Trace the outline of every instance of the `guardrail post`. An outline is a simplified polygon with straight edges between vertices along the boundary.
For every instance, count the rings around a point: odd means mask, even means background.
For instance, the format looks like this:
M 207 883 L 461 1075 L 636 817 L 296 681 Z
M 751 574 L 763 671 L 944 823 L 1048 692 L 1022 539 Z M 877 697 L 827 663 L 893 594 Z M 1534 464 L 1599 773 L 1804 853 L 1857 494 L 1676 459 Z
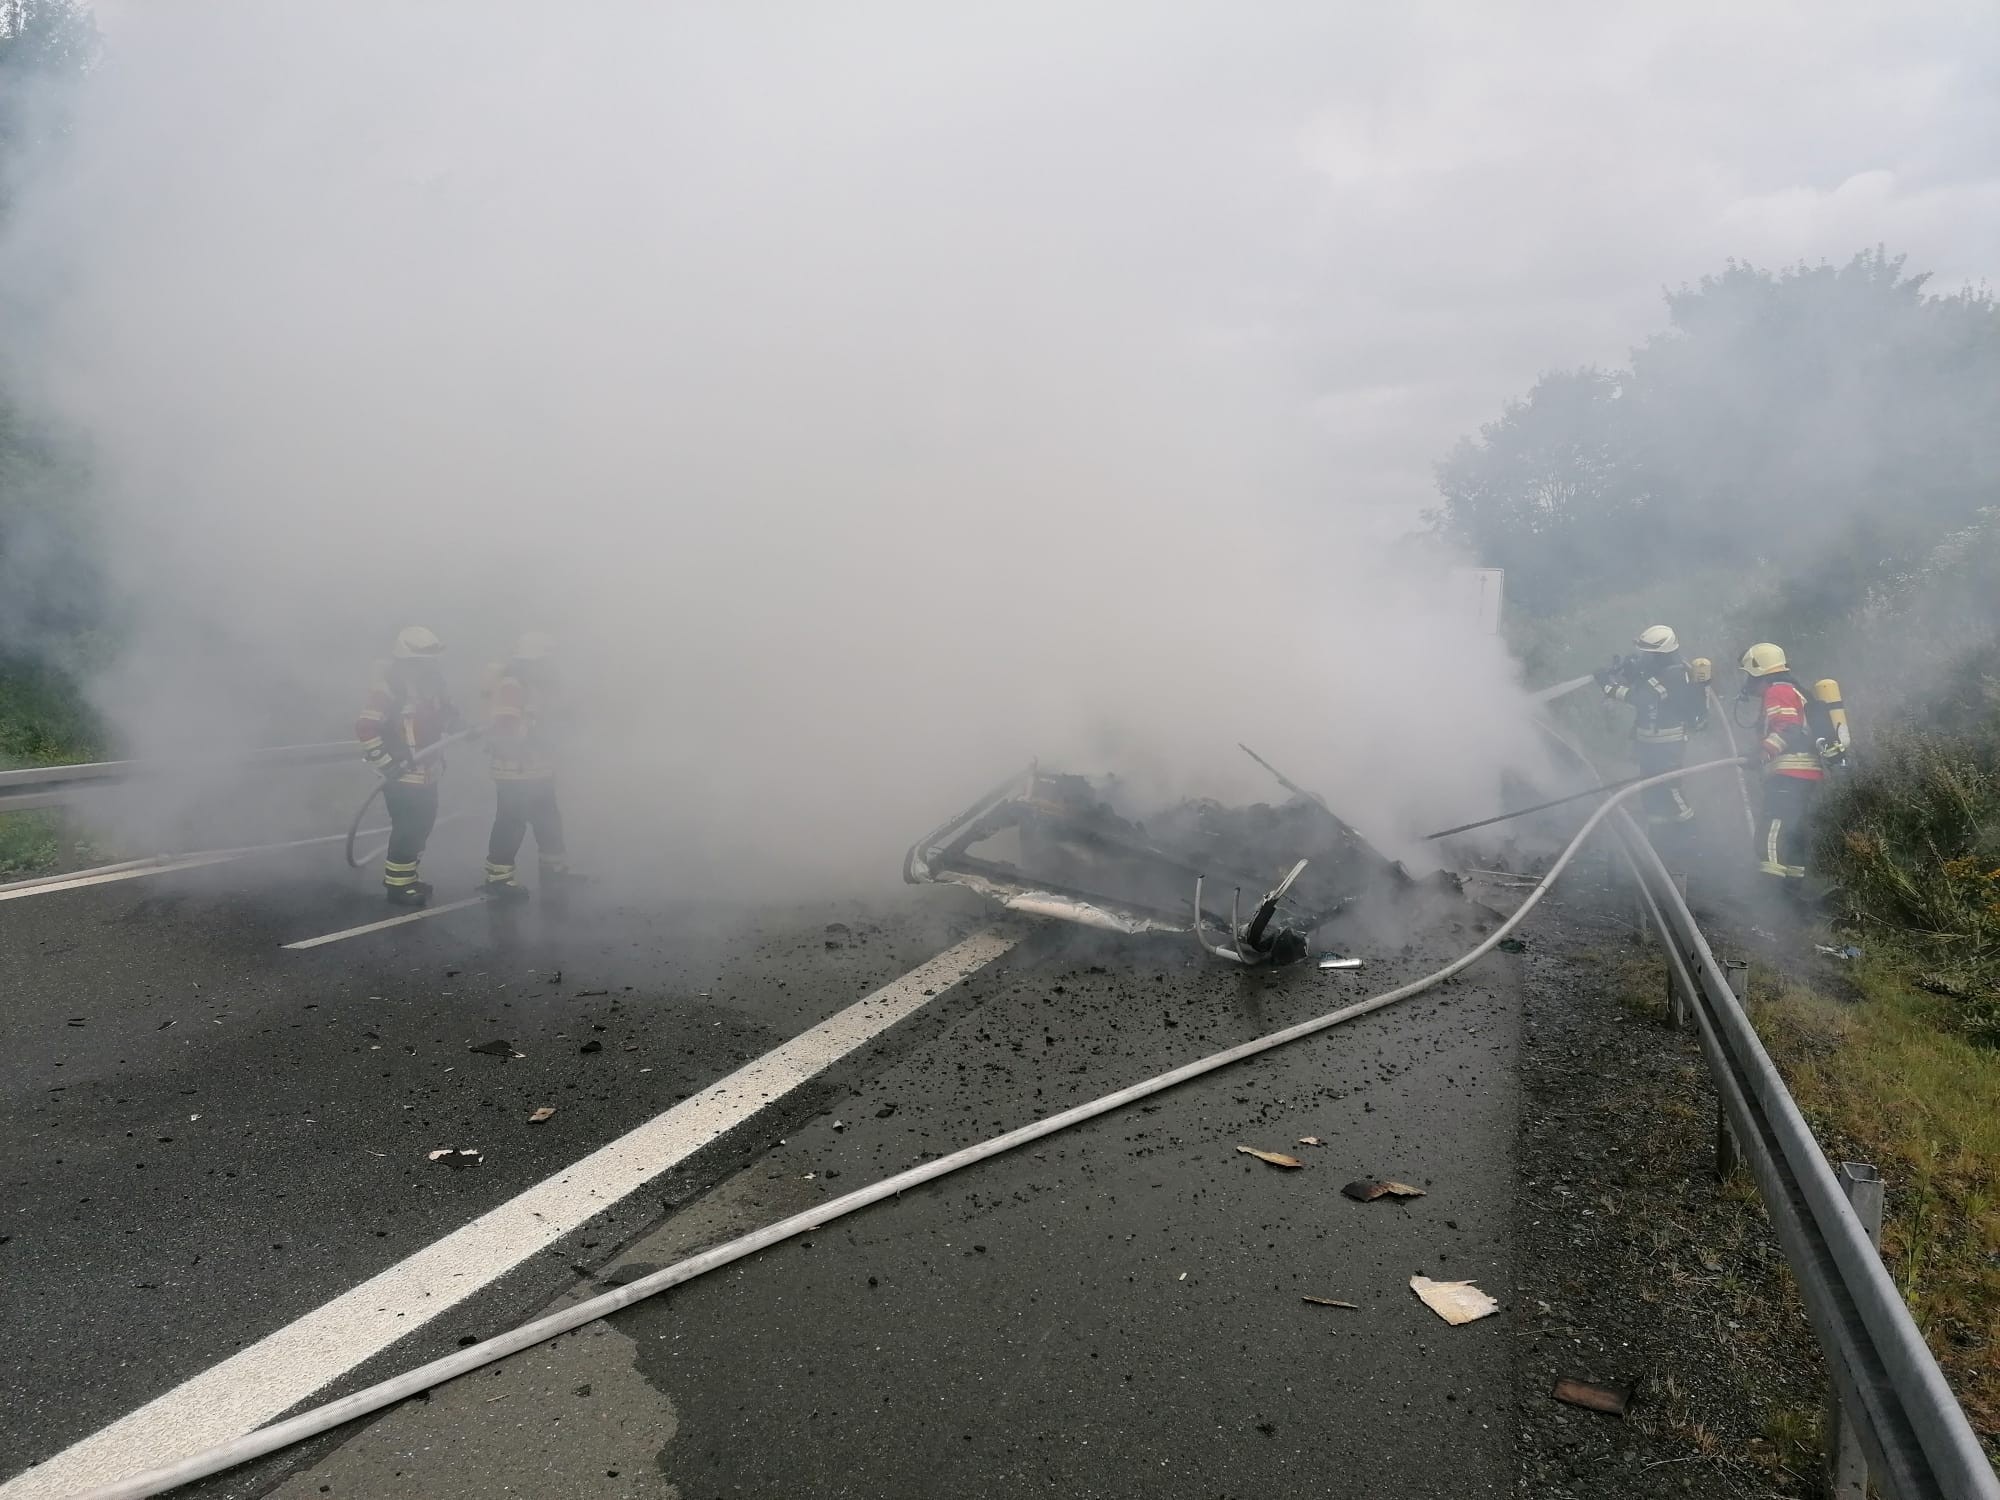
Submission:
M 1824 1426 L 1827 1493 L 1833 1500 L 1868 1500 L 1868 1468 L 1859 1435 L 1843 1409 L 1837 1383 L 1830 1381 Z M 1872 1245 L 1879 1251 L 1885 1189 L 1879 1171 L 1869 1163 L 1841 1162 L 1836 1176 Z
M 1727 1181 L 1739 1172 L 1743 1165 L 1740 1145 L 1730 1124 L 1724 1103 L 1718 1098 L 1717 1112 L 1715 1173 L 1718 1181 Z M 1722 965 L 1732 993 L 1740 1004 L 1746 1000 L 1750 973 L 1747 960 L 1726 960 Z

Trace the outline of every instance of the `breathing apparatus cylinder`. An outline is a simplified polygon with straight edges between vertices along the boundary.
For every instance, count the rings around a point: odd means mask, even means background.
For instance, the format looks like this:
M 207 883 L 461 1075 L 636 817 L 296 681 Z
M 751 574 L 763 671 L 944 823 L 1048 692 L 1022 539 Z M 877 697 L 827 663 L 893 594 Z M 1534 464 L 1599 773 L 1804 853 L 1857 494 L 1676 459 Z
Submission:
M 1814 683 L 1811 690 L 1813 698 L 1821 705 L 1833 731 L 1831 739 L 1821 739 L 1820 746 L 1822 757 L 1830 761 L 1843 760 L 1851 745 L 1851 737 L 1840 686 L 1836 680 L 1827 677 Z

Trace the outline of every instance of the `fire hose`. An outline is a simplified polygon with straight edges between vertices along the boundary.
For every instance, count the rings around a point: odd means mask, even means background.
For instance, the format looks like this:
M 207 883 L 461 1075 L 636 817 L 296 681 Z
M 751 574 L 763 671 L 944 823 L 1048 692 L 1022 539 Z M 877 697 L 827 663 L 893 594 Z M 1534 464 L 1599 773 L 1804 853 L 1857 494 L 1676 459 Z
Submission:
M 615 1289 L 531 1321 L 511 1331 L 287 1419 L 208 1448 L 179 1461 L 88 1492 L 83 1500 L 141 1500 L 255 1459 L 367 1415 L 881 1201 L 1254 1056 L 1336 1027 L 1436 987 L 1495 949 L 1537 906 L 1598 824 L 1638 791 L 1740 763 L 1738 759 L 1720 759 L 1646 778 L 1616 791 L 1596 807 L 1522 904 L 1477 945 L 1435 972 L 1387 991 L 1215 1053 L 919 1165 L 713 1247 Z
M 357 857 L 356 846 L 362 824 L 377 799 L 382 798 L 389 783 L 389 776 L 380 777 L 358 809 L 347 831 L 345 846 L 345 857 L 349 868 L 360 869 L 372 858 Z M 477 735 L 478 729 L 465 729 L 448 735 L 416 752 L 411 763 L 420 764 L 441 754 L 447 746 Z

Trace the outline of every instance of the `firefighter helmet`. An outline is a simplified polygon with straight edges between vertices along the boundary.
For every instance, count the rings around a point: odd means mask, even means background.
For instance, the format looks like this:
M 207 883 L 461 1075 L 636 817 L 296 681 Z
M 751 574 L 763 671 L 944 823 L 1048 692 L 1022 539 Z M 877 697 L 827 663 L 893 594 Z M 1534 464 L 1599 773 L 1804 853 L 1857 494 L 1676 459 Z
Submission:
M 1636 637 L 1634 643 L 1641 651 L 1654 654 L 1670 654 L 1678 652 L 1679 644 L 1676 634 L 1670 627 L 1663 625 L 1654 625 L 1646 628 Z
M 393 656 L 398 659 L 433 659 L 441 656 L 444 651 L 443 642 L 432 630 L 421 626 L 409 626 L 398 632 L 393 649 Z
M 554 642 L 548 634 L 535 630 L 526 630 L 519 636 L 514 654 L 516 660 L 531 661 L 545 661 L 554 654 Z
M 1744 654 L 1741 660 L 1741 669 L 1750 676 L 1760 678 L 1787 670 L 1787 662 L 1783 650 L 1775 644 L 1763 642 L 1751 646 Z

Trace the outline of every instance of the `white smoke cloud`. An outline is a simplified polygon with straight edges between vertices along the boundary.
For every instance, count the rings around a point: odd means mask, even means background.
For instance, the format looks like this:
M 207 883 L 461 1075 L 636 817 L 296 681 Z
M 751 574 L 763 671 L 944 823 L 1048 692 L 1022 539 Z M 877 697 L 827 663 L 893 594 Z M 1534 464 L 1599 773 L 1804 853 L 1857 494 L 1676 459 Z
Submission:
M 1659 283 L 1708 270 L 1724 253 L 1846 254 L 1857 232 L 1949 258 L 1947 164 L 1923 157 L 1920 129 L 1815 137 L 1836 106 L 1931 120 L 1964 106 L 1968 85 L 1862 10 L 1787 9 L 1822 38 L 1809 50 L 1775 20 L 1731 18 L 1732 45 L 1710 47 L 1723 10 L 1637 20 L 1556 8 L 1523 22 L 1471 9 L 1176 6 L 548 6 L 106 6 L 107 59 L 88 85 L 67 150 L 18 200 L 0 268 L 24 310 L 12 379 L 90 444 L 119 586 L 142 629 L 101 696 L 141 753 L 207 734 L 259 741 L 341 733 L 371 657 L 401 623 L 428 622 L 453 641 L 458 686 L 522 624 L 554 631 L 578 680 L 585 736 L 569 792 L 598 839 L 684 879 L 802 859 L 817 870 L 889 870 L 900 844 L 1030 754 L 1084 770 L 1115 764 L 1224 793 L 1263 790 L 1233 743 L 1246 738 L 1378 833 L 1488 806 L 1502 763 L 1533 760 L 1499 648 L 1464 631 L 1435 580 L 1395 573 L 1384 545 L 1428 499 L 1428 462 L 1545 364 L 1615 357 L 1651 324 Z M 1862 213 L 1807 215 L 1768 206 L 1881 169 L 1897 174 Z

